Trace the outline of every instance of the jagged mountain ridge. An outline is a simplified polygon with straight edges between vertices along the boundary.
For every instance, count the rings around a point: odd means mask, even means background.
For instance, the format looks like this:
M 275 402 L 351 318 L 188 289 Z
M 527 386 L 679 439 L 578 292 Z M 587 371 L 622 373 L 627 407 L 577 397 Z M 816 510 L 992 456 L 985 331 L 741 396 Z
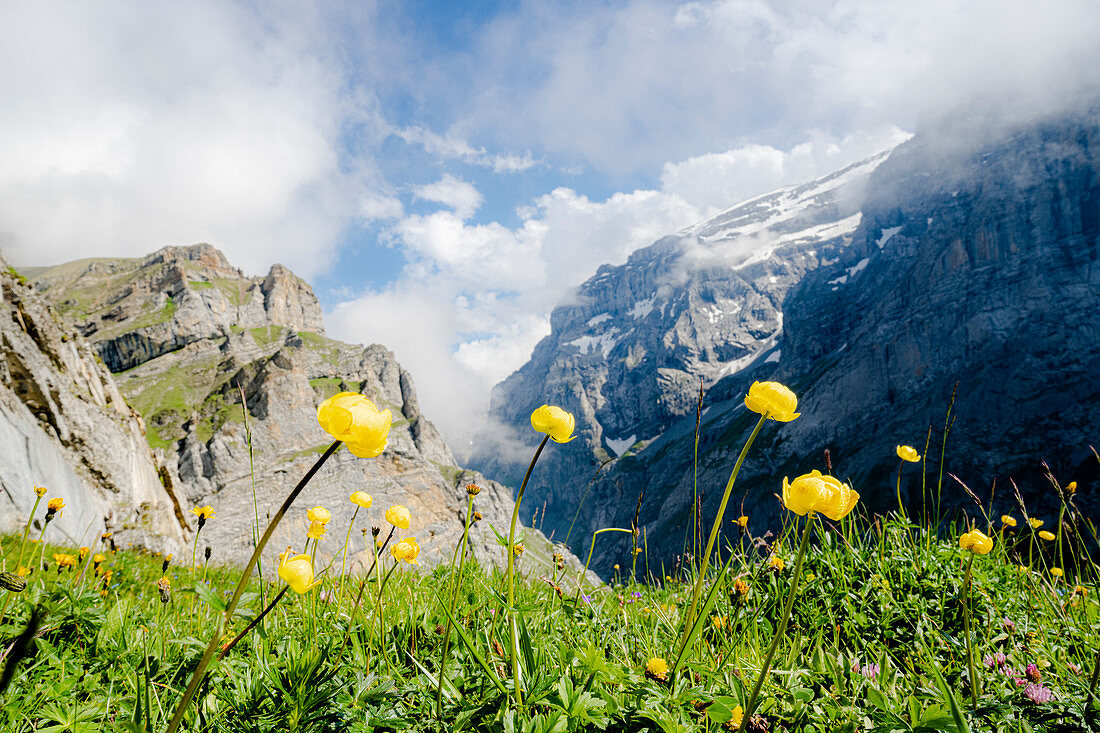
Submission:
M 738 480 L 732 504 L 748 513 L 758 534 L 775 522 L 781 509 L 774 496 L 782 478 L 825 466 L 824 450 L 828 448 L 835 473 L 853 483 L 873 510 L 894 506 L 895 444 L 923 445 L 928 429 L 933 428 L 933 465 L 953 385 L 959 384 L 945 466 L 985 498 L 997 481 L 992 513 L 1015 508 L 1009 478 L 1015 479 L 1032 514 L 1053 519 L 1055 497 L 1044 477 L 1043 459 L 1062 483 L 1078 480 L 1077 504 L 1095 516 L 1096 460 L 1088 446 L 1096 444 L 1100 390 L 1092 365 L 1100 354 L 1100 270 L 1097 266 L 1100 231 L 1100 125 L 1096 111 L 1015 129 L 998 129 L 985 120 L 960 118 L 927 127 L 897 149 L 872 173 L 858 228 L 833 261 L 803 273 L 782 302 L 783 329 L 774 347 L 759 339 L 754 358 L 710 387 L 704 399 L 697 477 L 705 517 L 712 517 L 732 464 L 757 417 L 744 409 L 742 398 L 753 379 L 778 379 L 797 391 L 803 416 L 791 423 L 765 425 Z M 656 438 L 611 463 L 591 482 L 598 461 L 585 455 L 539 490 L 555 495 L 556 513 L 547 512 L 547 523 L 570 521 L 583 493 L 592 485 L 573 536 L 584 543 L 596 527 L 630 526 L 641 490 L 640 520 L 654 556 L 666 559 L 688 547 L 694 487 L 694 413 L 664 424 Z M 626 543 L 616 537 L 600 543 L 596 561 L 604 568 L 626 556 Z M 912 468 L 903 474 L 902 497 L 912 506 L 920 505 L 920 472 Z M 971 501 L 953 479 L 945 477 L 944 504 L 957 507 Z M 550 388 L 531 396 L 581 406 L 567 391 Z M 580 383 L 579 376 L 566 376 L 551 383 Z
M 346 528 L 354 509 L 347 498 L 355 489 L 373 495 L 376 507 L 359 514 L 358 523 L 379 522 L 383 509 L 398 502 L 411 508 L 413 519 L 408 533 L 419 539 L 427 566 L 449 560 L 462 530 L 467 482 L 483 486 L 474 506 L 486 517 L 471 533 L 472 552 L 483 562 L 501 563 L 504 554 L 487 524 L 502 526 L 509 521 L 513 503 L 506 488 L 458 465 L 433 424 L 421 414 L 412 377 L 383 346 L 353 346 L 325 337 L 320 307 L 309 285 L 278 264 L 264 277 L 247 278 L 210 245 L 164 248 L 144 258 L 86 260 L 28 271 L 41 291 L 93 344 L 103 361 L 114 368 L 122 393 L 146 418 L 149 439 L 166 467 L 166 479 L 189 506 L 212 504 L 216 513 L 200 534 L 220 561 L 242 561 L 250 555 L 257 513 L 261 530 L 271 513 L 332 440 L 317 426 L 316 409 L 321 400 L 341 390 L 361 391 L 395 416 L 388 447 L 378 459 L 359 459 L 342 450 L 318 473 L 274 536 L 272 547 L 303 544 L 306 526 L 304 510 L 319 503 L 333 510 L 333 527 Z M 528 529 L 531 562 L 548 559 L 551 549 L 538 532 Z M 366 560 L 369 535 L 353 538 L 349 565 Z M 345 539 L 328 537 L 322 545 L 322 554 L 335 552 Z
M 513 446 L 527 434 L 526 419 L 532 409 L 545 402 L 559 404 L 576 415 L 578 440 L 542 460 L 529 488 L 536 503 L 548 502 L 545 527 L 565 537 L 582 494 L 600 467 L 643 453 L 682 417 L 695 414 L 700 386 L 708 388 L 727 374 L 736 373 L 754 360 L 778 358 L 776 346 L 783 329 L 782 302 L 789 289 L 810 271 L 836 262 L 849 245 L 861 217 L 858 207 L 869 175 L 887 156 L 884 152 L 807 184 L 787 187 L 732 207 L 703 222 L 633 253 L 622 267 L 604 266 L 579 288 L 576 304 L 557 307 L 551 315 L 551 334 L 536 347 L 529 362 L 494 389 L 490 417 L 503 426 L 504 440 L 494 431 L 481 436 L 476 443 L 481 449 L 470 462 L 484 472 L 516 483 L 530 452 Z M 586 529 L 609 525 L 608 511 L 593 503 L 582 512 Z M 635 508 L 639 487 L 615 498 L 615 504 Z

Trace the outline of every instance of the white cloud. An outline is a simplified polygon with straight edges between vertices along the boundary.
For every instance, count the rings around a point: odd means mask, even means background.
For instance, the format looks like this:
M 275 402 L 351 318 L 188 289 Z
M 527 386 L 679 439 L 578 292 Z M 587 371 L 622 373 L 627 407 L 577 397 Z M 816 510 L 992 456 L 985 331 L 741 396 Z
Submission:
M 471 184 L 446 173 L 441 179 L 433 183 L 420 186 L 415 189 L 415 198 L 436 202 L 453 208 L 459 219 L 465 220 L 470 218 L 481 205 L 483 198 L 479 191 Z
M 360 197 L 359 214 L 365 223 L 381 220 L 399 219 L 404 213 L 404 207 L 400 199 L 396 197 L 377 192 L 368 191 Z
M 451 133 L 441 135 L 419 126 L 410 126 L 393 132 L 407 143 L 418 145 L 428 152 L 444 158 L 459 159 L 471 164 L 491 169 L 497 173 L 514 173 L 527 170 L 539 164 L 529 153 L 519 154 L 490 154 L 483 148 L 476 148 L 464 139 Z

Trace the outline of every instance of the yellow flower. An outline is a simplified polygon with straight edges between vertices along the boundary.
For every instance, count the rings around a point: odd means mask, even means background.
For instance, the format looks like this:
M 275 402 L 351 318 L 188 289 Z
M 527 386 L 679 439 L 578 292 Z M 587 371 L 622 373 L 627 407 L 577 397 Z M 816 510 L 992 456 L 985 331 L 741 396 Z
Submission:
M 311 522 L 323 525 L 327 524 L 331 519 L 331 512 L 322 506 L 315 506 L 307 512 L 307 517 Z
M 373 500 L 372 496 L 362 491 L 355 491 L 350 497 L 350 501 L 360 507 L 365 508 L 371 507 Z
M 1017 522 L 1013 516 L 1007 515 L 1002 515 L 1001 520 L 1002 524 L 1009 527 L 1017 527 Z
M 1080 585 L 1076 585 L 1073 592 L 1075 596 L 1076 595 L 1087 596 L 1088 592 L 1088 589 Z
M 556 443 L 566 443 L 577 437 L 572 435 L 575 425 L 574 416 L 557 406 L 543 405 L 531 413 L 531 423 L 534 430 L 549 435 Z
M 1019 573 L 1023 573 L 1025 574 L 1029 571 L 1029 567 L 1027 566 L 1020 565 L 1016 567 Z
M 652 679 L 662 682 L 666 682 L 668 678 L 668 664 L 664 659 L 657 657 L 652 657 L 646 662 L 645 672 L 646 676 Z
M 78 551 L 79 559 L 82 561 L 90 552 L 90 548 L 86 546 L 81 546 Z
M 97 565 L 105 561 L 106 557 L 101 553 L 96 553 L 93 557 L 93 563 Z
M 102 539 L 108 539 L 112 537 L 113 536 L 113 532 L 104 532 L 101 536 Z
M 385 520 L 393 526 L 406 530 L 409 526 L 411 517 L 409 509 L 402 505 L 394 505 L 385 511 Z
M 731 729 L 739 728 L 743 719 L 743 709 L 741 705 L 737 705 L 731 712 L 731 716 L 726 725 Z
M 215 516 L 213 506 L 207 505 L 206 506 L 193 508 L 190 513 L 197 515 L 203 523 L 206 520 Z
M 288 585 L 294 591 L 299 594 L 306 593 L 321 581 L 314 581 L 314 573 L 309 555 L 301 554 L 291 558 L 286 558 L 290 553 L 290 548 L 280 556 L 280 563 L 278 567 L 278 574 Z
M 1055 534 L 1049 531 L 1043 530 L 1038 533 L 1038 536 L 1042 539 L 1049 541 L 1052 541 L 1056 539 Z
M 898 445 L 896 448 L 896 452 L 899 458 L 907 462 L 919 462 L 921 457 L 913 447 L 906 445 Z
M 311 539 L 321 539 L 327 531 L 327 527 L 323 524 L 319 522 L 311 522 L 306 536 Z
M 168 577 L 162 577 L 156 583 L 161 602 L 163 603 L 167 603 L 171 601 L 171 583 Z
M 16 571 L 16 575 L 20 577 L 27 577 L 30 573 L 29 567 L 23 566 L 19 566 Z
M 1033 518 L 1032 518 L 1028 520 L 1030 525 L 1033 529 L 1037 529 L 1043 525 L 1045 521 Z
M 75 565 L 77 561 L 76 558 L 68 554 L 55 554 L 52 556 L 59 568 L 66 567 L 71 567 Z
M 747 528 L 748 516 L 742 516 L 735 520 L 735 522 L 741 530 L 745 530 Z
M 62 514 L 61 510 L 64 508 L 64 502 L 62 498 L 58 497 L 49 500 L 47 504 L 48 513 L 57 513 L 60 517 Z
M 40 497 L 44 496 L 47 492 L 46 487 L 38 486 L 34 487 L 34 489 L 36 496 Z
M 713 615 L 711 620 L 713 624 L 716 629 L 721 630 L 725 629 L 727 622 L 726 616 L 717 615 Z
M 769 560 L 769 565 L 779 570 L 783 570 L 785 567 L 785 563 L 782 559 L 775 555 L 772 555 Z
M 790 484 L 785 476 L 783 483 L 783 504 L 790 510 L 799 515 L 819 511 L 835 521 L 843 518 L 852 510 L 861 496 L 834 477 L 822 475 L 819 471 L 815 470 L 808 474 L 798 477 Z
M 796 413 L 797 403 L 797 398 L 791 390 L 785 386 L 776 382 L 763 382 L 755 381 L 750 388 L 745 400 L 746 407 L 752 411 L 778 421 L 787 422 L 799 417 L 800 413 Z
M 1063 577 L 1064 574 L 1062 569 L 1057 567 L 1053 567 L 1050 571 L 1051 574 L 1056 577 Z
M 391 548 L 391 553 L 396 561 L 402 561 L 419 566 L 418 557 L 420 550 L 415 537 L 408 537 L 399 542 Z
M 386 447 L 393 414 L 388 409 L 380 412 L 371 400 L 358 393 L 342 392 L 321 403 L 318 408 L 317 417 L 321 428 L 335 439 L 345 442 L 352 453 L 359 457 L 375 457 L 381 454 Z
M 969 550 L 983 555 L 988 554 L 993 548 L 993 540 L 980 531 L 975 529 L 960 536 L 959 543 L 960 547 L 965 550 Z
M 750 588 L 747 582 L 741 579 L 736 579 L 734 583 L 734 590 L 740 595 L 746 595 L 749 591 Z
M 618 571 L 620 568 L 621 567 L 617 564 L 614 565 L 614 570 Z
M 1071 494 L 1076 492 L 1077 486 L 1077 481 L 1072 481 L 1066 485 L 1065 490 L 1066 492 Z

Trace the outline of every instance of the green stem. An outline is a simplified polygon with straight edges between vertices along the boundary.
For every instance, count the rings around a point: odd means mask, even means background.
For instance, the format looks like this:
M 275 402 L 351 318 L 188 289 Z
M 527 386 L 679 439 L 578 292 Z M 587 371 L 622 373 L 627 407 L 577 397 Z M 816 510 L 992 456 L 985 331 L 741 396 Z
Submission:
M 352 529 L 360 507 L 357 505 L 356 509 L 353 514 L 353 517 L 349 525 L 344 544 L 344 552 L 341 573 L 341 579 L 343 579 L 346 569 L 346 563 L 348 551 L 348 545 L 350 541 L 350 534 Z M 343 581 L 341 581 L 341 586 L 343 585 Z M 343 595 L 341 591 L 341 597 Z
M 230 642 L 223 648 L 218 657 L 218 661 L 224 658 L 235 645 L 240 641 L 254 628 L 259 624 L 281 599 L 285 594 L 289 586 L 284 586 L 273 599 L 256 618 L 251 621 L 247 627 L 243 630 Z
M 580 597 L 583 580 L 588 570 L 594 550 L 594 546 L 597 535 L 604 532 L 613 531 L 619 532 L 632 533 L 633 530 L 621 528 L 603 528 L 593 533 L 592 539 L 590 545 L 590 549 L 584 566 L 582 570 L 578 571 L 577 588 L 577 597 L 578 603 Z
M 807 517 L 803 535 L 798 552 L 794 572 L 791 583 L 791 589 L 780 621 L 758 677 L 744 710 L 742 721 L 739 731 L 744 731 L 752 713 L 764 681 L 770 671 L 770 667 L 779 644 L 785 632 L 797 591 L 806 548 L 815 514 L 811 511 Z
M 709 564 L 710 556 L 720 529 L 722 519 L 735 481 L 748 451 L 761 429 L 767 418 L 767 414 L 761 416 L 755 427 L 746 442 L 737 460 L 726 485 L 716 517 L 709 536 L 699 569 L 698 575 L 693 593 L 692 601 L 685 619 L 685 629 L 680 645 L 681 650 L 686 645 L 698 603 Z M 673 676 L 679 670 L 673 669 Z
M 375 570 L 380 552 L 385 549 L 392 537 L 395 531 L 396 527 L 392 527 L 386 539 L 379 548 L 372 537 L 372 545 L 374 548 L 374 559 L 371 566 L 365 574 L 361 583 L 359 591 L 349 617 L 348 625 L 340 649 L 335 658 L 338 663 L 341 658 L 343 651 L 349 640 L 352 626 L 354 625 L 355 617 L 359 607 L 366 584 Z
M 973 656 L 970 623 L 970 588 L 972 580 L 972 568 L 975 552 L 971 551 L 969 560 L 965 571 L 963 592 L 964 596 L 964 631 L 966 638 L 966 643 L 972 702 L 972 709 L 976 711 L 977 707 L 978 687 L 978 680 Z
M 316 462 L 287 497 L 272 519 L 256 547 L 242 574 L 237 586 L 208 644 L 203 656 L 200 660 L 165 732 L 176 733 L 187 708 L 201 684 L 205 671 L 218 647 L 225 626 L 232 617 L 237 605 L 247 586 L 264 548 L 283 517 L 308 483 L 328 459 L 342 445 L 341 441 L 335 441 Z
M 514 683 L 514 693 L 517 706 L 522 705 L 522 696 L 518 654 L 518 632 L 515 615 L 514 570 L 514 541 L 520 506 L 524 492 L 534 467 L 550 436 L 546 434 L 540 443 L 527 470 L 517 494 L 510 523 L 509 536 L 507 548 L 507 568 L 506 573 L 508 610 L 512 632 L 509 636 L 511 648 L 510 652 Z
M 461 588 L 468 535 L 471 524 L 473 496 L 468 494 L 468 503 L 464 531 L 460 544 L 460 558 L 458 571 L 449 605 L 447 624 L 443 641 L 438 672 L 438 684 L 436 694 L 437 717 L 442 721 L 442 690 L 450 639 L 451 623 L 457 598 Z M 451 566 L 453 571 L 455 561 L 453 557 Z

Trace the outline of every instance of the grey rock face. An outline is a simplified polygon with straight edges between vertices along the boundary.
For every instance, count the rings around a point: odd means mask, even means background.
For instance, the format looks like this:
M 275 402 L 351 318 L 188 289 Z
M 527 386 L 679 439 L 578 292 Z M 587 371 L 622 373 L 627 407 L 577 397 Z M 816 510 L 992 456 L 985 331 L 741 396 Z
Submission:
M 59 497 L 66 503 L 61 515 L 50 524 L 46 539 L 92 545 L 104 531 L 113 531 L 117 542 L 133 542 L 171 553 L 182 548 L 185 526 L 180 498 L 161 483 L 156 462 L 145 440 L 141 419 L 127 406 L 110 373 L 97 360 L 91 345 L 61 321 L 31 286 L 0 260 L 0 279 L 5 315 L 0 320 L 0 437 L 6 447 L 0 454 L 0 530 L 21 531 L 35 502 L 34 486 L 44 486 L 48 491 L 46 498 Z M 46 510 L 45 498 L 36 511 L 34 537 L 41 526 Z
M 345 538 L 349 538 L 348 569 L 359 568 L 370 557 L 371 525 L 389 527 L 381 520 L 386 507 L 402 503 L 412 511 L 411 526 L 394 537 L 415 536 L 422 549 L 421 562 L 428 566 L 449 562 L 462 533 L 466 509 L 466 483 L 483 486 L 473 506 L 485 517 L 471 531 L 471 553 L 484 563 L 502 564 L 506 558 L 489 525 L 506 531 L 514 505 L 506 488 L 458 465 L 436 428 L 420 411 L 412 377 L 383 346 L 356 347 L 324 337 L 319 305 L 309 286 L 278 264 L 263 278 L 248 278 L 235 269 L 212 246 L 168 247 L 142 259 L 81 261 L 33 272 L 37 286 L 83 329 L 113 370 L 127 399 L 146 417 L 148 438 L 164 464 L 164 481 L 184 498 L 185 509 L 210 504 L 216 514 L 202 528 L 198 544 L 211 547 L 216 562 L 244 562 L 251 554 L 254 540 L 291 490 L 332 442 L 317 424 L 316 411 L 320 401 L 340 391 L 361 392 L 394 415 L 387 450 L 375 459 L 358 459 L 341 448 L 314 477 L 273 536 L 265 562 L 269 567 L 283 547 L 303 547 L 307 527 L 306 510 L 315 505 L 327 506 L 334 515 L 318 555 L 344 564 Z M 528 569 L 549 563 L 553 550 L 538 531 L 528 530 Z M 359 511 L 349 535 L 355 509 L 348 497 L 358 489 L 373 495 L 373 507 Z M 197 517 L 187 513 L 189 541 L 197 529 Z
M 923 129 L 874 170 L 859 208 L 862 216 L 849 241 L 791 280 L 781 301 L 782 332 L 773 346 L 758 338 L 755 356 L 706 388 L 700 432 L 697 483 L 704 532 L 708 529 L 733 463 L 758 416 L 745 410 L 742 399 L 753 379 L 776 379 L 799 394 L 801 417 L 790 423 L 765 425 L 743 467 L 731 501 L 730 519 L 744 512 L 757 535 L 776 523 L 782 510 L 775 496 L 783 478 L 826 467 L 826 448 L 836 475 L 852 483 L 873 511 L 895 507 L 896 444 L 911 444 L 921 451 L 931 430 L 929 485 L 934 493 L 945 414 L 953 389 L 958 384 L 944 466 L 988 502 L 994 482 L 992 515 L 1014 508 L 1013 478 L 1032 514 L 1052 518 L 1056 499 L 1045 477 L 1044 462 L 1061 482 L 1078 481 L 1077 504 L 1095 516 L 1097 461 L 1090 449 L 1100 433 L 1100 384 L 1094 369 L 1100 355 L 1100 160 L 1100 116 L 1094 113 L 996 133 L 973 118 Z M 695 415 L 691 412 L 662 424 L 658 436 L 607 465 L 593 482 L 594 461 L 580 450 L 574 466 L 559 469 L 541 489 L 558 500 L 546 524 L 571 520 L 581 493 L 592 484 L 580 519 L 581 537 L 603 526 L 629 526 L 641 492 L 640 520 L 653 555 L 669 560 L 691 546 L 692 505 L 696 498 Z M 902 497 L 913 510 L 922 506 L 920 467 L 909 466 L 903 471 Z M 975 508 L 963 489 L 946 475 L 942 500 L 945 507 Z M 626 556 L 625 542 L 614 537 L 603 545 L 597 561 L 603 569 Z M 632 385 L 652 402 L 662 393 L 655 379 Z M 532 398 L 567 400 L 568 391 L 543 390 Z M 584 384 L 579 373 L 550 383 Z M 559 349 L 552 364 L 568 365 L 568 356 Z M 565 405 L 583 412 L 584 399 Z
M 537 440 L 527 421 L 532 410 L 544 403 L 557 404 L 576 415 L 578 439 L 544 454 L 528 488 L 533 503 L 547 502 L 546 525 L 559 540 L 568 535 L 575 513 L 594 476 L 613 473 L 655 451 L 655 443 L 688 414 L 693 422 L 700 391 L 755 361 L 778 358 L 777 342 L 783 331 L 783 302 L 789 290 L 811 271 L 836 262 L 849 245 L 861 218 L 858 206 L 868 177 L 886 156 L 882 154 L 807 184 L 789 187 L 730 208 L 710 220 L 633 253 L 623 267 L 604 266 L 580 287 L 576 304 L 556 308 L 551 317 L 552 333 L 537 346 L 529 363 L 494 389 L 491 414 L 499 429 L 481 435 L 472 466 L 517 485 Z M 607 494 L 593 493 L 582 508 L 569 544 L 585 547 L 593 530 L 608 526 L 629 527 L 640 492 L 661 493 L 648 478 Z

